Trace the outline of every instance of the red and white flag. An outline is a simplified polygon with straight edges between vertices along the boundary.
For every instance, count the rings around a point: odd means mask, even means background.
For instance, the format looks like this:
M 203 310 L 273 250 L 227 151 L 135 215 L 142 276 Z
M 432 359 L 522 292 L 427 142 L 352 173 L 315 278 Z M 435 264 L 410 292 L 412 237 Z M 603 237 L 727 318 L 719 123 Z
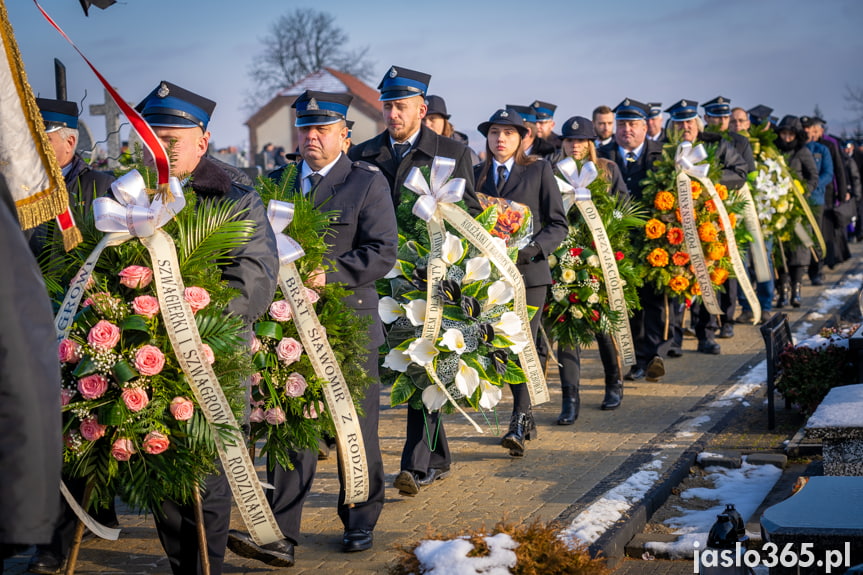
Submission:
M 70 249 L 81 241 L 81 236 L 73 221 L 69 208 L 69 198 L 58 162 L 45 133 L 43 121 L 27 78 L 5 5 L 4 0 L 0 0 L 0 38 L 2 45 L 0 52 L 0 146 L 0 170 L 14 199 L 22 229 L 29 229 L 55 217 L 62 232 L 66 249 Z

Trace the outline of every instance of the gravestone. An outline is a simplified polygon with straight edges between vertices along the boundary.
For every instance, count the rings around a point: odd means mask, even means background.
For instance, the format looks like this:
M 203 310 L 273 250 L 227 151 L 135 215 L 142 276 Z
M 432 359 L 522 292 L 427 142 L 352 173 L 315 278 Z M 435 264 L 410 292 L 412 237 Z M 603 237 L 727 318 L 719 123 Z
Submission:
M 832 388 L 805 425 L 805 433 L 807 437 L 822 439 L 822 449 L 825 475 L 842 476 L 863 476 L 863 383 Z
M 102 104 L 90 105 L 90 115 L 101 115 L 105 116 L 106 135 L 107 145 L 107 165 L 109 169 L 117 169 L 120 165 L 119 160 L 121 148 L 120 121 L 122 114 L 119 108 L 113 100 L 109 92 L 105 89 L 105 102 Z
M 778 375 L 779 361 L 779 356 L 789 344 L 794 345 L 787 314 L 781 313 L 776 313 L 760 327 L 760 331 L 765 343 L 767 367 L 767 390 L 768 412 L 768 429 L 773 429 L 775 425 L 775 381 Z M 785 403 L 786 409 L 790 409 L 790 401 L 786 398 Z

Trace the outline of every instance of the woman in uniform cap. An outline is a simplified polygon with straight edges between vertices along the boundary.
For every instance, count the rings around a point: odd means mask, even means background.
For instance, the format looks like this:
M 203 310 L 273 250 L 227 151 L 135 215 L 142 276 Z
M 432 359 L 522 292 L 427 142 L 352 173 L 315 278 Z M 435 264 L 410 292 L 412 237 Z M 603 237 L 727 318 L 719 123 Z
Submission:
M 477 129 L 487 138 L 485 162 L 473 167 L 477 191 L 490 196 L 503 198 L 526 205 L 531 210 L 534 228 L 531 242 L 519 251 L 516 264 L 524 280 L 527 304 L 541 309 L 551 278 L 547 255 L 556 249 L 567 234 L 567 223 L 561 196 L 549 163 L 529 158 L 522 152 L 522 140 L 527 133 L 522 117 L 515 110 L 509 108 L 496 111 L 488 121 L 480 124 Z M 535 428 L 529 396 L 524 384 L 510 386 L 515 401 L 508 432 L 502 439 L 501 445 L 508 449 L 511 456 L 524 456 L 525 440 L 533 438 Z M 535 342 L 542 314 L 536 313 L 530 323 L 532 337 Z

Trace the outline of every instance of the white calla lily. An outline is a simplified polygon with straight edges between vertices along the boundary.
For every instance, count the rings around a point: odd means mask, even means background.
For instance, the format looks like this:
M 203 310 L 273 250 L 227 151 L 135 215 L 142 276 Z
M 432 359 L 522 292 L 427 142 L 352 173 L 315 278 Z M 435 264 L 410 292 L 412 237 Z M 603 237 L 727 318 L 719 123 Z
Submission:
M 406 316 L 413 326 L 420 326 L 424 324 L 426 317 L 427 302 L 423 299 L 417 299 L 410 302 L 404 306 Z
M 442 247 L 442 258 L 447 264 L 452 265 L 458 262 L 464 254 L 464 247 L 461 239 L 454 235 L 447 232 Z
M 407 350 L 407 353 L 413 362 L 421 366 L 425 366 L 433 361 L 434 358 L 438 355 L 438 351 L 432 343 L 424 339 L 417 339 L 410 344 Z
M 493 324 L 493 328 L 497 331 L 501 331 L 508 336 L 512 336 L 521 332 L 522 328 L 521 321 L 518 315 L 514 312 L 504 312 L 497 321 Z
M 397 261 L 394 266 L 384 277 L 386 279 L 391 279 L 396 278 L 402 275 L 401 263 Z
M 509 346 L 512 352 L 518 354 L 522 352 L 528 344 L 530 340 L 525 333 L 523 331 L 519 332 L 519 333 L 507 336 L 513 345 Z
M 479 402 L 480 407 L 487 409 L 493 409 L 500 401 L 502 397 L 502 390 L 487 380 L 480 379 L 479 382 L 482 392 Z
M 426 408 L 431 412 L 439 410 L 447 401 L 448 399 L 443 390 L 437 385 L 432 384 L 422 391 L 422 401 Z
M 486 303 L 487 307 L 491 307 L 497 305 L 504 305 L 512 300 L 514 296 L 514 289 L 509 283 L 503 280 L 498 280 L 491 284 L 488 289 Z
M 455 383 L 460 392 L 465 396 L 468 397 L 472 396 L 479 384 L 480 379 L 477 370 L 469 366 L 463 361 L 459 359 L 459 370 L 455 377 Z
M 391 349 L 384 359 L 382 366 L 393 370 L 404 373 L 407 369 L 411 362 L 410 356 L 404 351 L 393 349 Z
M 403 317 L 405 314 L 403 307 L 393 297 L 386 296 L 379 299 L 378 310 L 380 318 L 386 324 L 394 323 L 399 317 Z
M 492 238 L 492 243 L 497 249 L 505 254 L 507 253 L 506 241 L 502 238 L 494 236 Z
M 450 350 L 455 352 L 461 355 L 466 350 L 466 346 L 463 333 L 459 329 L 450 328 L 445 331 L 442 337 L 441 344 Z
M 491 270 L 490 261 L 485 257 L 479 257 L 471 258 L 465 262 L 465 275 L 462 279 L 462 284 L 467 284 L 472 282 L 485 280 L 490 276 Z

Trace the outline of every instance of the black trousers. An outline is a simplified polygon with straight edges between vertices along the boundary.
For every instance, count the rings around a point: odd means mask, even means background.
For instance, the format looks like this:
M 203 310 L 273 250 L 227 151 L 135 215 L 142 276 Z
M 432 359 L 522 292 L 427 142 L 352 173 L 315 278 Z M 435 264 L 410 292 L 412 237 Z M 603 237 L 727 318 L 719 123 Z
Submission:
M 669 323 L 670 319 L 671 307 L 675 302 L 671 301 L 663 294 L 659 293 L 650 285 L 646 285 L 639 289 L 639 297 L 642 306 L 642 310 L 637 310 L 631 319 L 631 328 L 635 345 L 637 366 L 642 369 L 646 369 L 648 363 L 656 356 L 665 356 L 672 343 Z
M 193 505 L 180 505 L 172 501 L 167 501 L 162 504 L 162 515 L 154 514 L 158 537 L 169 559 L 173 575 L 193 575 L 201 573 L 197 528 L 197 524 Z M 229 484 L 219 461 L 219 473 L 206 479 L 201 497 L 211 575 L 221 575 L 229 531 L 232 497 Z
M 532 340 L 536 341 L 541 323 L 542 311 L 545 301 L 547 289 L 547 285 L 534 286 L 527 287 L 525 291 L 527 305 L 539 308 L 530 321 L 531 335 Z M 514 385 L 509 385 L 513 398 L 513 413 L 527 413 L 531 406 L 529 393 L 526 388 L 527 382 Z
M 621 368 L 619 354 L 611 334 L 596 334 L 595 336 L 601 361 L 603 365 L 606 384 L 615 384 L 621 379 Z M 558 352 L 559 370 L 562 387 L 579 387 L 580 379 L 580 350 L 578 346 L 569 347 L 558 345 Z
M 423 476 L 431 469 L 449 469 L 452 460 L 440 410 L 430 414 L 424 409 L 415 409 L 407 406 L 407 415 L 406 436 L 401 458 L 401 470 L 411 471 Z
M 366 358 L 365 369 L 377 382 L 369 386 L 362 404 L 364 415 L 360 417 L 360 427 L 362 432 L 369 475 L 369 499 L 365 502 L 356 504 L 351 508 L 344 504 L 345 496 L 345 482 L 340 459 L 338 463 L 340 488 L 337 511 L 345 530 L 354 529 L 373 530 L 382 511 L 384 500 L 384 472 L 378 430 L 381 385 L 378 381 L 378 356 L 376 351 Z M 317 450 L 307 450 L 290 455 L 295 468 L 291 471 L 277 464 L 267 473 L 268 479 L 275 489 L 267 490 L 267 496 L 277 522 L 284 536 L 294 544 L 298 544 L 303 504 L 312 487 L 318 461 Z

